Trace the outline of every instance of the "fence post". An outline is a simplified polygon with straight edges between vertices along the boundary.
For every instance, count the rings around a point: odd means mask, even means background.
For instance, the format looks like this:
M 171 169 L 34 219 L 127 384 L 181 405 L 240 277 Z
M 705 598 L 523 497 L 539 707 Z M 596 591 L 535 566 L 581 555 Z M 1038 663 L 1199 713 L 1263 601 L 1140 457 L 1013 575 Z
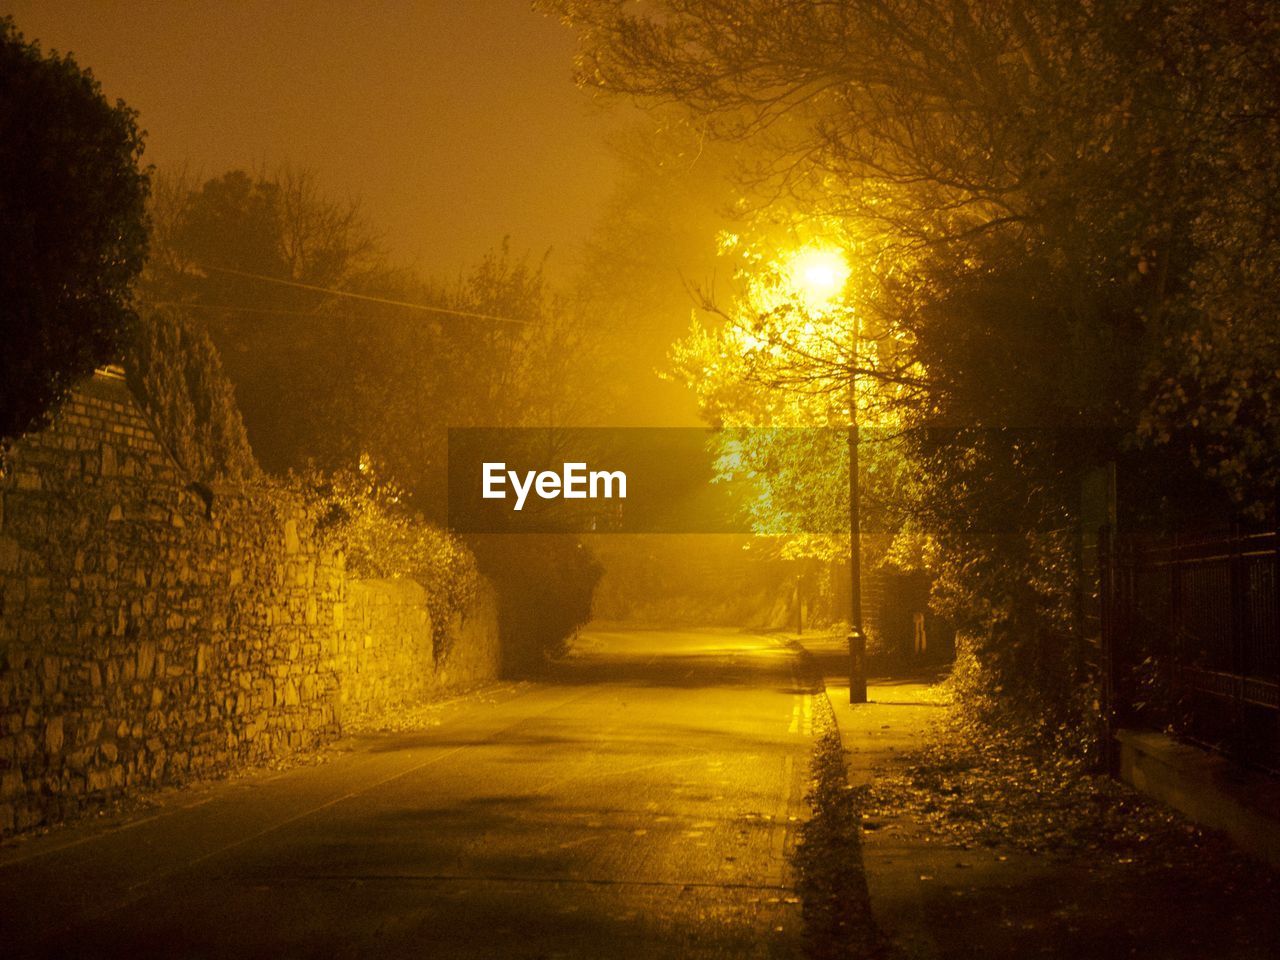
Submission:
M 1228 571 L 1228 584 L 1230 607 L 1228 673 L 1233 677 L 1231 711 L 1232 740 L 1237 741 L 1245 732 L 1244 680 L 1245 666 L 1244 659 L 1245 639 L 1248 626 L 1246 622 L 1248 578 L 1245 574 L 1241 548 L 1244 533 L 1236 523 L 1232 523 L 1230 531 L 1230 549 Z
M 1185 710 L 1185 695 L 1181 667 L 1186 661 L 1184 633 L 1183 588 L 1184 567 L 1179 546 L 1179 537 L 1176 529 L 1172 535 L 1168 556 L 1169 598 L 1163 624 L 1159 625 L 1164 633 L 1158 638 L 1161 645 L 1161 660 L 1158 664 L 1161 682 L 1167 684 L 1170 701 L 1170 711 L 1175 727 L 1182 727 Z
M 1104 524 L 1097 529 L 1097 558 L 1099 573 L 1099 622 L 1101 675 L 1099 689 L 1101 760 L 1104 771 L 1113 775 L 1117 773 L 1114 740 L 1115 664 L 1114 660 L 1115 628 L 1115 581 L 1113 531 L 1110 525 Z

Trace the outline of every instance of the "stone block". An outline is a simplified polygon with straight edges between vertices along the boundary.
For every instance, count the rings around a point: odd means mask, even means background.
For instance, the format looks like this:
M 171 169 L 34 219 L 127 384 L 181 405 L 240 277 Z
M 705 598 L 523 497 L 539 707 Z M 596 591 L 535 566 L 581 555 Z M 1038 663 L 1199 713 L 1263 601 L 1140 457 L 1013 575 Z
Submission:
M 94 755 L 94 748 L 89 746 L 85 746 L 72 751 L 67 755 L 66 760 L 69 767 L 75 770 L 84 770 Z
M 119 465 L 115 448 L 109 443 L 103 442 L 101 446 L 100 457 L 100 465 L 101 475 L 105 477 L 112 477 L 117 474 Z
M 156 644 L 151 641 L 141 641 L 138 646 L 136 657 L 136 676 L 140 679 L 150 677 L 154 668 L 156 659 Z
M 20 550 L 18 542 L 9 536 L 0 536 L 0 573 L 11 573 L 17 571 L 20 557 Z
M 59 716 L 49 720 L 45 726 L 44 741 L 47 752 L 51 754 L 57 754 L 62 750 L 64 739 L 63 719 Z
M 1165 734 L 1138 730 L 1119 730 L 1115 736 L 1119 746 L 1120 778 L 1138 790 L 1178 810 L 1199 823 L 1223 831 L 1248 853 L 1275 866 L 1280 866 L 1280 783 L 1266 774 L 1236 766 L 1226 757 L 1180 742 Z

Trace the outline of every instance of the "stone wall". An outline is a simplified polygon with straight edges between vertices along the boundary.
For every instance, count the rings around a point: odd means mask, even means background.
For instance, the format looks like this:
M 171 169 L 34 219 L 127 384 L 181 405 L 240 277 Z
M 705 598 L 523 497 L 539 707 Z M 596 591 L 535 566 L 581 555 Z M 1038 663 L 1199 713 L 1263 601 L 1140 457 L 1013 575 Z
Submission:
M 498 676 L 501 670 L 503 657 L 500 642 L 497 595 L 490 582 L 482 577 L 478 596 L 467 609 L 447 626 L 446 652 L 436 666 L 436 683 L 438 687 L 447 688 L 466 687 Z
M 344 605 L 337 610 L 340 674 L 339 697 L 340 716 L 344 727 L 351 729 L 378 723 L 386 714 L 427 701 L 444 690 L 470 685 L 498 676 L 500 661 L 495 599 L 487 582 L 482 582 L 480 595 L 465 613 L 446 625 L 441 657 L 436 657 L 436 643 L 424 588 L 412 580 L 348 580 Z
M 453 655 L 436 665 L 423 589 L 410 581 L 352 581 L 341 560 L 316 546 L 302 512 L 285 492 L 267 489 L 208 490 L 193 484 L 164 449 L 118 373 L 103 371 L 81 386 L 59 411 L 50 428 L 18 442 L 0 479 L 0 832 L 7 833 L 54 821 L 121 793 L 208 777 L 318 746 L 340 734 L 345 720 L 425 698 L 450 682 L 472 683 L 495 676 L 497 659 L 491 597 L 451 626 Z
M 432 627 L 423 587 L 410 580 L 366 580 L 349 582 L 344 606 L 339 614 L 342 628 L 338 635 L 342 647 L 339 654 L 349 668 L 349 679 L 340 692 L 343 719 L 350 724 L 358 723 L 370 714 L 423 699 L 431 692 L 436 671 Z

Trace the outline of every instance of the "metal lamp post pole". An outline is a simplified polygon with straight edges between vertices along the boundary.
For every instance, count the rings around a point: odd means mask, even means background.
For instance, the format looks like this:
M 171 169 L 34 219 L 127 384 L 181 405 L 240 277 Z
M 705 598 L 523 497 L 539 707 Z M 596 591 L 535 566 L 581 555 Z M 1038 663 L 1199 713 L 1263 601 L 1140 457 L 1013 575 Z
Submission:
M 848 640 L 850 681 L 849 686 L 849 703 L 867 703 L 866 660 L 866 640 L 863 629 L 861 578 L 860 530 L 859 437 L 856 377 L 858 330 L 859 321 L 855 313 L 853 321 L 853 344 L 849 382 L 849 401 L 850 419 L 847 438 L 849 466 L 850 580 L 851 590 L 850 625 Z

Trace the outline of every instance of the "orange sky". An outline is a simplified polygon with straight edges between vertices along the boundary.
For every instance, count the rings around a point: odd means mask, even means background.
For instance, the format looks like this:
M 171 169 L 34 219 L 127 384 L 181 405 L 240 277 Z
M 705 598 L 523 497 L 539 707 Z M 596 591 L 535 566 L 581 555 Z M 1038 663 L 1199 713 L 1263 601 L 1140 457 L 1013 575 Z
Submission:
M 109 97 L 121 97 L 138 110 L 148 135 L 147 159 L 162 168 L 187 162 L 210 176 L 229 169 L 288 161 L 314 169 L 329 192 L 360 197 L 393 254 L 433 275 L 450 278 L 509 233 L 516 251 L 553 249 L 552 273 L 566 269 L 576 243 L 585 238 L 611 185 L 613 170 L 603 139 L 613 122 L 570 82 L 572 38 L 558 24 L 530 11 L 527 0 L 429 0 L 365 3 L 348 0 L 292 0 L 198 3 L 187 0 L 0 0 L 0 12 L 12 14 L 20 30 L 45 48 L 71 52 L 98 77 Z

